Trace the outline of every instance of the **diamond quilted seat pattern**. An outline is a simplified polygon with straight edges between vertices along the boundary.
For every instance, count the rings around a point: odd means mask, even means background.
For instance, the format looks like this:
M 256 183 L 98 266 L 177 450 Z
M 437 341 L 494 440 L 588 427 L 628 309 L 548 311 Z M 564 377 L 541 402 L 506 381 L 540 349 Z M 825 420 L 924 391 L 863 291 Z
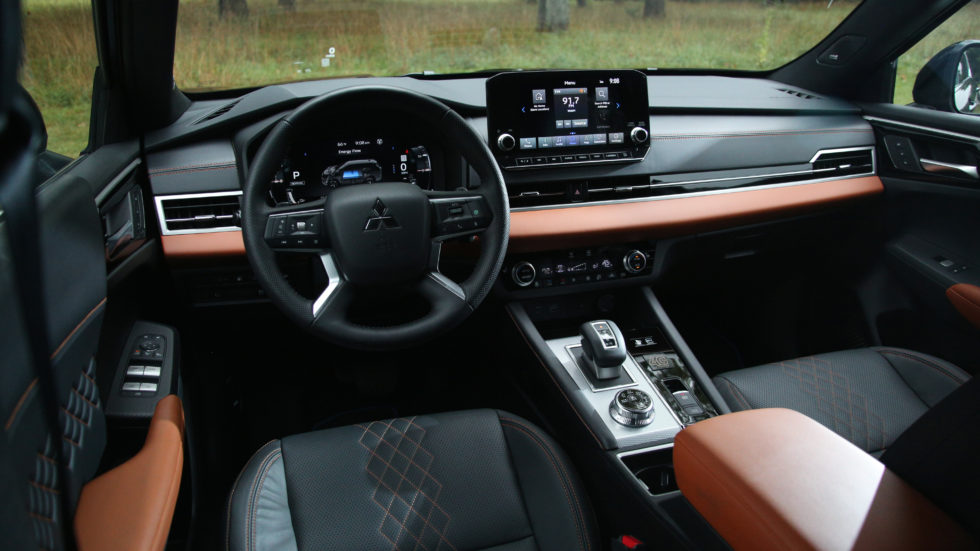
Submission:
M 780 407 L 793 409 L 809 416 L 871 454 L 879 454 L 893 443 L 898 436 L 931 407 L 969 378 L 967 374 L 952 364 L 924 354 L 896 348 L 877 347 L 836 352 L 783 361 L 724 373 L 714 378 L 715 384 L 733 411 L 762 408 Z

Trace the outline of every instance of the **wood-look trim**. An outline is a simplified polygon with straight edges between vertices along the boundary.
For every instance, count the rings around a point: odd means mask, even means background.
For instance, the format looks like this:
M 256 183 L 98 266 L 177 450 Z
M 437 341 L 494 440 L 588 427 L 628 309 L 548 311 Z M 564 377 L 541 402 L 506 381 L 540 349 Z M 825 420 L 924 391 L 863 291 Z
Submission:
M 523 252 L 593 245 L 604 243 L 676 236 L 720 229 L 737 225 L 762 221 L 818 209 L 841 202 L 881 194 L 884 188 L 877 175 L 774 188 L 670 199 L 516 212 L 511 214 L 510 252 Z
M 215 256 L 244 256 L 245 249 L 241 231 L 229 231 L 225 232 L 172 235 L 166 235 L 161 237 L 164 254 L 168 259 L 184 259 Z

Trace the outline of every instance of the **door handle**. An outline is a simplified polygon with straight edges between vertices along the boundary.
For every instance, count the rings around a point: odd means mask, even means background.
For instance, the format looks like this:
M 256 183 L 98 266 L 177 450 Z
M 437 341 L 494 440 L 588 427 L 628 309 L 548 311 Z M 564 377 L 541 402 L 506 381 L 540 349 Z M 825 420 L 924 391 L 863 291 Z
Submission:
M 978 175 L 978 168 L 975 166 L 942 162 L 928 159 L 920 158 L 920 163 L 925 171 L 937 174 L 946 175 L 956 175 L 969 177 L 973 179 L 980 179 L 980 175 Z

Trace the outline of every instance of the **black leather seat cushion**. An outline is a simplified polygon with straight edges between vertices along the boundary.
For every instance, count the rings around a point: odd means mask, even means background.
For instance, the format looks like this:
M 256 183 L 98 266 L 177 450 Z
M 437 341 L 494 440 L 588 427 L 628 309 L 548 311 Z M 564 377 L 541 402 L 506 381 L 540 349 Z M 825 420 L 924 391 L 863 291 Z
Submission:
M 897 437 L 930 408 L 969 379 L 969 375 L 952 364 L 928 355 L 898 348 L 876 347 L 823 354 L 727 372 L 714 378 L 714 383 L 733 411 L 759 408 L 782 407 L 796 410 L 816 420 L 870 453 L 877 454 L 891 445 Z
M 584 492 L 566 457 L 549 437 L 520 417 L 494 410 L 476 410 L 373 422 L 291 436 L 266 444 L 251 458 L 233 486 L 228 506 L 226 547 L 230 550 L 301 549 L 357 551 L 361 550 L 576 550 L 597 549 L 593 517 Z

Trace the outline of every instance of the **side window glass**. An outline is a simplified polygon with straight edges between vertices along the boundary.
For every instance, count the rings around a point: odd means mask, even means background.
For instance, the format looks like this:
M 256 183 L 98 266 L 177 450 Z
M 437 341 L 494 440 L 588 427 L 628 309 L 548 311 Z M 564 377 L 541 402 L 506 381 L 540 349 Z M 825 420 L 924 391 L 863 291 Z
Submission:
M 38 105 L 44 120 L 48 136 L 47 150 L 74 158 L 88 145 L 92 82 L 97 60 L 93 26 L 91 1 L 86 0 L 24 0 L 22 4 L 23 16 L 24 51 L 19 78 L 20 82 Z
M 907 105 L 915 102 L 914 92 L 917 76 L 920 80 L 920 99 L 929 98 L 927 105 L 940 110 L 977 113 L 976 102 L 980 80 L 980 48 L 980 1 L 974 0 L 962 8 L 898 58 L 893 104 Z M 979 41 L 972 47 L 964 41 Z M 932 103 L 941 101 L 943 108 Z

